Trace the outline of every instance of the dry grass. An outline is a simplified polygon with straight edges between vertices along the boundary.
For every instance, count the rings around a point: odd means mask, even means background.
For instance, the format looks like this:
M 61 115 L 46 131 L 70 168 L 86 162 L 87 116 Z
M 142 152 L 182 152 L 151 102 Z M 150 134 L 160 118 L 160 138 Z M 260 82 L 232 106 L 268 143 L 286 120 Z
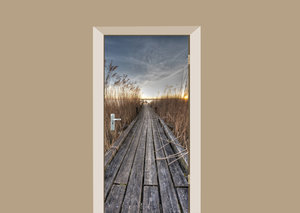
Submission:
M 189 102 L 187 96 L 182 96 L 179 91 L 173 90 L 174 91 L 168 90 L 164 95 L 160 96 L 159 100 L 152 101 L 150 105 L 155 111 L 166 123 L 170 128 L 174 134 L 178 139 L 182 145 L 189 149 Z
M 140 89 L 135 82 L 133 82 L 129 79 L 127 75 L 121 75 L 116 72 L 118 66 L 113 65 L 112 62 L 110 64 L 106 64 L 105 69 L 105 85 L 104 118 L 104 132 L 105 130 L 104 139 L 104 148 L 106 152 L 114 142 L 126 128 L 137 115 L 137 110 L 140 110 Z M 121 121 L 115 121 L 115 131 L 110 131 L 110 116 L 111 112 L 115 114 L 116 118 L 121 118 Z

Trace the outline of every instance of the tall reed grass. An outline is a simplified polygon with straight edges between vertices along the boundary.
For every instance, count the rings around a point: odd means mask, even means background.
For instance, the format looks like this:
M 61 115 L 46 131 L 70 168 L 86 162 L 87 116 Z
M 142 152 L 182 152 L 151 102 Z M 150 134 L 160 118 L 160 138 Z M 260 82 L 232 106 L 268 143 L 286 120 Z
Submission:
M 105 85 L 104 108 L 104 148 L 106 152 L 114 142 L 126 128 L 133 120 L 136 116 L 140 108 L 140 89 L 135 82 L 129 79 L 126 74 L 119 74 L 117 71 L 118 66 L 114 65 L 111 61 L 108 65 L 105 60 Z M 121 121 L 115 121 L 115 130 L 113 131 L 110 130 L 110 116 L 111 112 L 115 114 L 116 118 L 121 118 Z
M 158 99 L 151 102 L 150 105 L 154 110 L 165 122 L 170 128 L 181 144 L 189 150 L 189 106 L 188 93 L 182 94 L 179 90 L 168 88 L 163 95 L 161 95 Z

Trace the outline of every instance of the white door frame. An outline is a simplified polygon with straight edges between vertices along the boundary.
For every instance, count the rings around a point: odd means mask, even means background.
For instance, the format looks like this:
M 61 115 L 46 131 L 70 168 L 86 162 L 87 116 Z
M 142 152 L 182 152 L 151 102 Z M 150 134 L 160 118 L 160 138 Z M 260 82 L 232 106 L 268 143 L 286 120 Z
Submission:
M 93 27 L 93 213 L 100 213 L 104 212 L 104 151 L 103 147 L 104 131 L 104 102 L 104 88 L 103 84 L 104 80 L 104 35 L 190 35 L 190 120 L 190 194 L 189 198 L 190 202 L 190 212 L 201 213 L 201 31 L 199 26 L 166 26 L 154 27 Z

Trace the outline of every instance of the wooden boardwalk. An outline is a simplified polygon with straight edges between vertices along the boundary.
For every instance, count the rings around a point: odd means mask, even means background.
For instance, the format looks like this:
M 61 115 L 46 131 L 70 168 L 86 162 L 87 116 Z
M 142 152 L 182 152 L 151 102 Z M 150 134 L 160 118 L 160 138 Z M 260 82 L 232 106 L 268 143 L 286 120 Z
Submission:
M 112 148 L 105 154 L 105 174 L 104 181 L 105 213 L 116 213 L 120 212 L 125 213 L 136 213 L 141 212 L 145 213 L 168 212 L 188 212 L 188 188 L 189 188 L 187 176 L 187 155 L 183 158 L 171 163 L 176 158 L 160 159 L 178 152 L 178 147 L 167 142 L 175 139 L 171 132 L 161 119 L 157 116 L 149 106 L 145 105 L 137 117 L 114 144 Z

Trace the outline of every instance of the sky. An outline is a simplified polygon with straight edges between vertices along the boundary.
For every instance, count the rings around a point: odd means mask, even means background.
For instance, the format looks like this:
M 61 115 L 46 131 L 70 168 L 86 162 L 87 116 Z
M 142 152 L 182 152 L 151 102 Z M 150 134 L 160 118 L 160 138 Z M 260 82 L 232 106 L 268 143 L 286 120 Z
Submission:
M 110 63 L 112 61 L 113 65 L 118 65 L 117 72 L 121 74 L 127 74 L 130 79 L 137 82 L 141 90 L 143 98 L 149 98 L 156 97 L 164 92 L 166 87 L 172 86 L 175 88 L 180 89 L 187 78 L 188 50 L 188 36 L 105 36 L 105 60 Z

